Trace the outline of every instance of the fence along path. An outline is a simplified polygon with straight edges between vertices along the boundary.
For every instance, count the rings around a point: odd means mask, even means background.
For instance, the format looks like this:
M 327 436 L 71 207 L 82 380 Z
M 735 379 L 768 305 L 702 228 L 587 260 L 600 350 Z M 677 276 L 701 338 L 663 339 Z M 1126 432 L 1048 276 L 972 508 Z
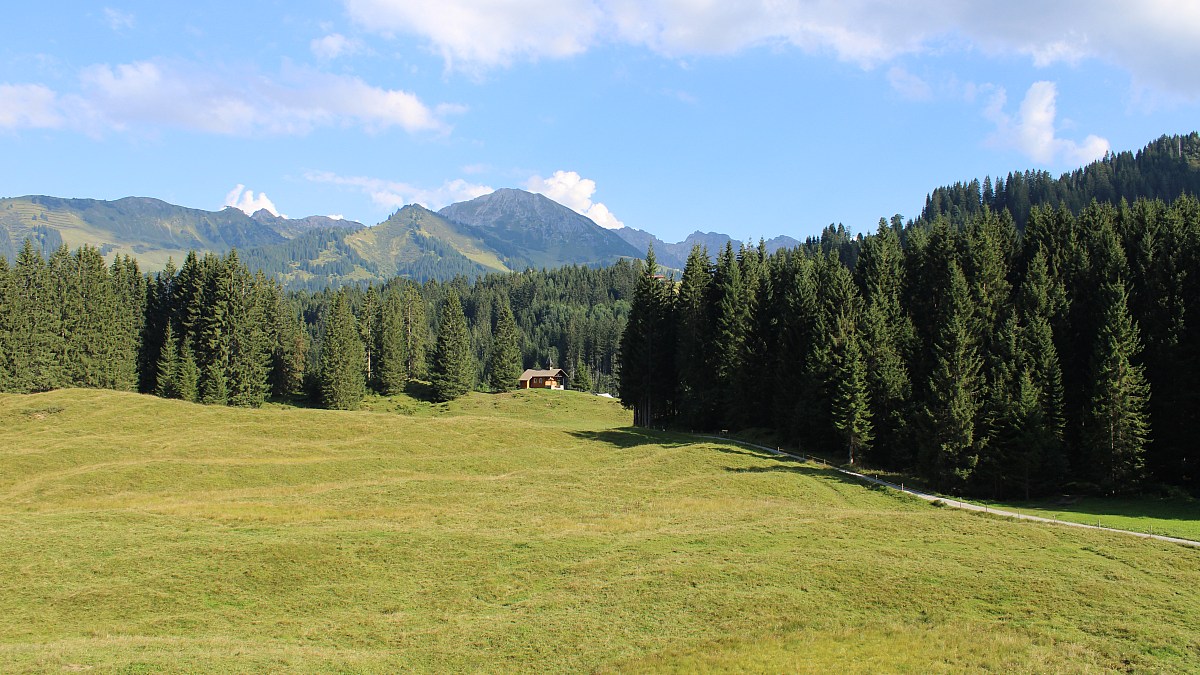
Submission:
M 699 437 L 733 443 L 757 449 L 778 456 L 784 456 L 801 461 L 814 461 L 843 474 L 865 482 L 888 487 L 920 498 L 927 501 L 940 503 L 951 507 L 1021 520 L 1110 532 L 1199 548 L 1200 542 L 1187 539 L 1068 521 L 1032 515 L 970 503 L 920 491 L 833 465 L 820 458 L 794 454 L 782 450 L 722 436 L 698 435 Z

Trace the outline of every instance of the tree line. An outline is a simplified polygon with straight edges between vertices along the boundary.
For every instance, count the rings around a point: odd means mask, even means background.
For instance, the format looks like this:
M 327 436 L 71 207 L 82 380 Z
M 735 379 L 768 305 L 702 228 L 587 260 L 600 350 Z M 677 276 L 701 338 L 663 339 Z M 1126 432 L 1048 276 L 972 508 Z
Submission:
M 223 255 L 190 253 L 179 267 L 170 262 L 162 272 L 142 275 L 134 259 L 120 256 L 109 266 L 98 249 L 86 245 L 72 252 L 62 245 L 48 255 L 28 239 L 11 264 L 0 255 L 0 392 L 35 392 L 64 387 L 93 387 L 137 391 L 202 403 L 257 407 L 269 399 L 302 400 L 332 408 L 355 408 L 370 390 L 389 396 L 409 389 L 414 382 L 423 396 L 446 401 L 472 390 L 501 391 L 515 388 L 525 367 L 556 365 L 569 369 L 574 387 L 615 387 L 616 350 L 639 265 L 624 262 L 606 269 L 579 267 L 494 275 L 471 282 L 465 277 L 419 284 L 397 277 L 383 285 L 288 293 L 260 271 L 252 273 L 235 250 Z
M 694 248 L 678 281 L 659 274 L 651 249 L 636 287 L 628 325 L 621 342 L 620 397 L 639 425 L 704 430 L 758 430 L 813 451 L 836 453 L 852 462 L 917 472 L 941 490 L 995 497 L 1025 497 L 1067 490 L 1113 493 L 1141 489 L 1150 483 L 1198 485 L 1200 457 L 1193 442 L 1200 425 L 1200 232 L 1200 201 L 1185 196 L 1168 205 L 1156 199 L 1113 205 L 1095 202 L 1076 215 L 1065 207 L 1034 206 L 1022 233 L 1008 213 L 985 207 L 956 224 L 944 216 L 908 227 L 881 220 L 876 234 L 857 238 L 850 250 L 836 237 L 768 255 L 763 247 L 724 248 L 713 261 L 705 250 Z

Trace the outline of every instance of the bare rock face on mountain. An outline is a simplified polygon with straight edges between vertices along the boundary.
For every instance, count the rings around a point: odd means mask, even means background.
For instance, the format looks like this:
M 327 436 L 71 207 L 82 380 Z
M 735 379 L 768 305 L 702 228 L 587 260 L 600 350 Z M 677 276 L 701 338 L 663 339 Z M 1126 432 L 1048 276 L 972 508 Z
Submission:
M 600 227 L 590 219 L 541 195 L 514 189 L 500 189 L 490 194 L 446 207 L 437 213 L 447 220 L 468 226 L 497 251 L 512 269 L 525 266 L 549 267 L 567 264 L 609 264 L 623 257 L 639 257 L 644 254 L 612 232 Z

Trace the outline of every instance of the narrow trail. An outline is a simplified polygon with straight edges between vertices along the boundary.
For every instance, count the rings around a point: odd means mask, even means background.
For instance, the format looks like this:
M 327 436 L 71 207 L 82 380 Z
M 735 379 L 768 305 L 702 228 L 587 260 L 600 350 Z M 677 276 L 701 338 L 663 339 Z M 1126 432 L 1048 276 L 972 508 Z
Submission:
M 1101 526 L 1072 522 L 1032 515 L 970 503 L 942 496 L 927 493 L 829 464 L 819 460 L 824 466 L 867 483 L 885 486 L 920 498 L 930 502 L 937 502 L 955 508 L 1021 520 L 1116 533 L 1193 547 L 1200 548 L 1200 541 Z M 809 461 L 808 457 L 753 443 L 725 437 L 704 435 L 695 435 L 701 438 L 733 443 L 753 448 L 778 456 L 784 456 L 801 461 Z

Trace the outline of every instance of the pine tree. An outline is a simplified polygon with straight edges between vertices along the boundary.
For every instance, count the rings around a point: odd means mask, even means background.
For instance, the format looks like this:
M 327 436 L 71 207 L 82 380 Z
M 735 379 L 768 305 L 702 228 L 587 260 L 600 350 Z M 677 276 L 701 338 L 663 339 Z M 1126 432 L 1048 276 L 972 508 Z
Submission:
M 677 364 L 679 375 L 680 414 L 685 425 L 694 429 L 708 429 L 715 422 L 719 392 L 715 379 L 715 365 L 711 352 L 711 313 L 709 307 L 710 288 L 714 271 L 706 250 L 697 244 L 691 250 L 684 269 L 677 300 L 678 333 Z
M 857 335 L 847 326 L 837 351 L 836 370 L 837 375 L 833 411 L 833 421 L 848 456 L 848 463 L 853 465 L 861 454 L 869 449 L 873 436 L 873 431 L 865 362 Z
M 644 269 L 637 279 L 628 320 L 620 341 L 618 393 L 624 407 L 634 410 L 634 425 L 648 427 L 664 424 L 674 416 L 674 384 L 677 380 L 676 371 L 673 308 L 673 300 L 665 279 L 660 275 L 652 246 L 647 253 Z
M 365 368 L 365 375 L 368 387 L 377 387 L 377 349 L 379 334 L 379 324 L 380 302 L 379 292 L 374 285 L 370 283 L 363 297 L 363 302 L 358 318 L 358 324 L 361 340 L 364 346 Z
M 577 391 L 590 392 L 593 388 L 593 381 L 588 367 L 581 358 L 577 358 L 572 369 L 570 381 L 570 388 Z
M 948 270 L 949 286 L 943 291 L 942 310 L 934 345 L 933 367 L 929 378 L 926 411 L 928 437 L 922 451 L 926 476 L 942 487 L 961 489 L 970 478 L 979 459 L 976 434 L 976 426 L 981 405 L 980 396 L 982 362 L 969 327 L 971 312 L 966 278 L 955 262 L 950 261 Z
M 258 407 L 262 405 L 270 388 L 269 374 L 272 342 L 269 332 L 268 305 L 271 300 L 267 280 L 260 270 L 252 279 L 246 269 L 239 264 L 233 271 L 233 286 L 229 322 L 230 333 L 229 384 L 229 403 L 236 406 L 249 407 Z
M 407 361 L 405 370 L 409 378 L 423 378 L 427 371 L 427 347 L 429 339 L 429 324 L 426 315 L 426 304 L 418 289 L 413 284 L 406 284 L 403 293 L 403 352 Z
M 357 327 L 347 299 L 347 293 L 343 290 L 335 295 L 324 315 L 324 323 L 317 362 L 317 384 L 322 402 L 326 407 L 334 409 L 357 409 L 366 393 L 364 371 L 365 353 Z
M 165 398 L 181 398 L 180 392 L 177 390 L 179 373 L 179 346 L 170 323 L 167 323 L 161 349 L 161 353 L 156 366 L 157 380 L 156 395 Z
M 431 383 L 434 397 L 437 401 L 449 401 L 464 395 L 470 390 L 474 377 L 473 360 L 466 318 L 457 292 L 451 290 L 443 305 Z
M 492 337 L 492 342 L 487 360 L 488 380 L 489 387 L 494 391 L 508 391 L 516 388 L 522 371 L 521 354 L 518 342 L 519 334 L 508 298 L 501 297 L 495 304 L 495 326 Z
M 182 342 L 180 349 L 180 355 L 175 377 L 172 385 L 172 390 L 179 399 L 190 402 L 197 402 L 199 398 L 198 384 L 200 377 L 200 371 L 195 358 L 194 351 L 190 340 L 185 338 Z
M 744 365 L 746 334 L 752 321 L 742 277 L 742 268 L 735 255 L 731 243 L 727 242 L 718 260 L 711 289 L 712 332 L 711 349 L 719 403 L 718 420 L 723 427 L 728 427 L 736 420 L 735 411 L 737 407 L 737 378 Z
M 7 258 L 0 254 L 0 392 L 13 392 L 13 379 L 12 364 L 10 358 L 11 346 L 11 328 L 13 303 L 11 297 L 11 276 Z
M 383 295 L 380 312 L 377 381 L 379 391 L 386 395 L 393 395 L 403 392 L 409 380 L 409 361 L 406 351 L 404 310 L 400 294 L 396 289 L 390 289 Z
M 62 369 L 58 356 L 62 354 L 63 339 L 60 314 L 53 304 L 54 300 L 46 263 L 40 252 L 34 248 L 30 240 L 26 240 L 18 255 L 11 275 L 9 300 L 11 300 L 9 357 L 13 370 L 13 389 L 22 392 L 41 392 L 60 386 Z
M 1091 370 L 1092 394 L 1085 417 L 1083 438 L 1092 456 L 1091 472 L 1103 489 L 1111 493 L 1128 491 L 1137 487 L 1144 478 L 1145 452 L 1150 430 L 1147 409 L 1150 392 L 1141 364 L 1136 363 L 1141 351 L 1137 327 L 1129 314 L 1125 287 L 1119 282 L 1107 282 L 1100 291 L 1103 314 L 1093 353 Z

